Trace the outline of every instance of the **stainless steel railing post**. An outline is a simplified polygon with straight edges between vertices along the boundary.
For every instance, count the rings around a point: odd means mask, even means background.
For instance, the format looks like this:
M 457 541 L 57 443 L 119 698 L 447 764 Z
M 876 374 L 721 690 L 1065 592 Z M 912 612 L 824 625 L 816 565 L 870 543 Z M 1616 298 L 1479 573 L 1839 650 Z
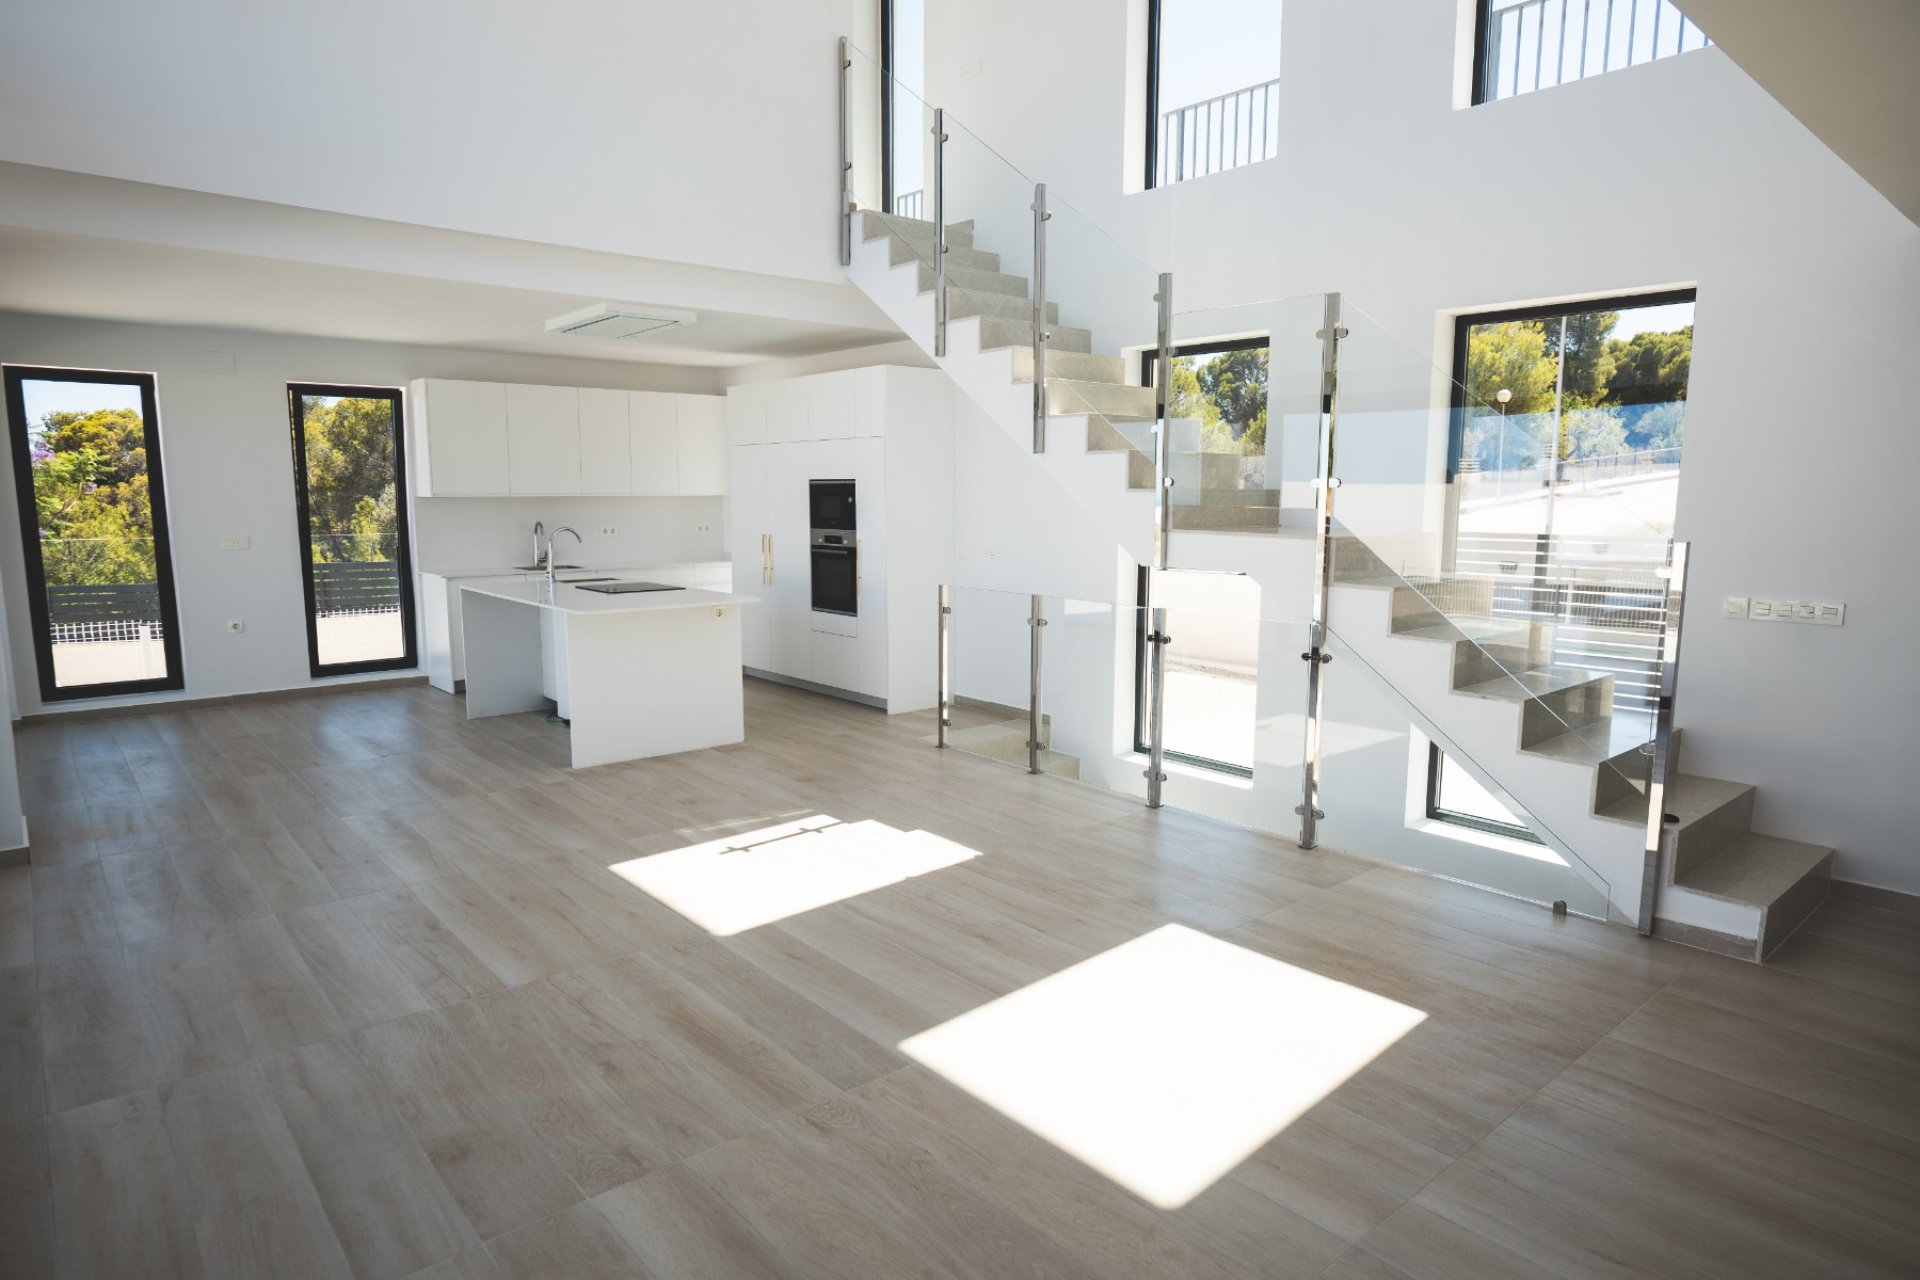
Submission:
M 1654 926 L 1661 872 L 1663 835 L 1667 820 L 1664 802 L 1669 773 L 1674 701 L 1677 685 L 1689 548 L 1688 542 L 1676 541 L 1671 544 L 1665 613 L 1660 646 L 1660 679 L 1657 697 L 1648 784 L 1644 860 L 1637 928 L 1642 935 L 1651 935 Z
M 1167 780 L 1164 768 L 1165 650 L 1171 639 L 1166 633 L 1166 609 L 1153 607 L 1150 612 L 1150 628 L 1146 637 L 1148 644 L 1149 713 L 1148 718 L 1148 766 L 1145 772 L 1147 783 L 1147 808 L 1162 808 L 1163 783 Z
M 951 722 L 952 695 L 951 690 L 950 639 L 951 598 L 949 585 L 943 583 L 938 587 L 939 601 L 937 660 L 937 747 L 944 748 L 948 747 L 947 737 Z
M 1334 474 L 1338 408 L 1338 344 L 1348 331 L 1340 326 L 1341 294 L 1329 292 L 1326 296 L 1320 338 L 1322 343 L 1319 465 L 1313 582 L 1307 651 L 1300 656 L 1309 663 L 1307 709 L 1303 753 L 1302 802 L 1295 810 L 1301 821 L 1299 844 L 1305 850 L 1317 845 L 1317 822 L 1326 816 L 1319 803 L 1322 731 L 1324 708 L 1324 667 L 1332 658 L 1326 647 L 1328 609 L 1334 557 L 1333 532 L 1333 495 L 1340 483 Z
M 1042 630 L 1046 624 L 1043 610 L 1044 597 L 1038 594 L 1030 596 L 1030 615 L 1028 620 L 1030 633 L 1030 693 L 1028 747 L 1028 770 L 1031 775 L 1041 773 L 1040 756 L 1042 745 L 1041 681 L 1042 677 Z
M 932 203 L 935 285 L 935 315 L 934 356 L 944 358 L 946 354 L 949 307 L 947 280 L 947 253 L 945 211 L 944 145 L 948 138 L 945 127 L 943 107 L 934 110 Z
M 840 170 L 840 262 L 843 267 L 850 266 L 852 250 L 852 229 L 856 203 L 851 190 L 851 170 L 849 107 L 849 79 L 851 64 L 847 37 L 841 36 L 838 42 L 838 135 Z
M 1155 366 L 1156 413 L 1155 486 L 1156 497 L 1154 547 L 1154 568 L 1165 570 L 1168 566 L 1171 523 L 1171 492 L 1174 481 L 1171 475 L 1171 446 L 1169 413 L 1171 373 L 1172 273 L 1161 273 L 1158 278 L 1157 305 L 1157 336 Z
M 1040 183 L 1035 186 L 1033 209 L 1034 220 L 1032 347 L 1033 369 L 1033 452 L 1045 453 L 1048 397 L 1047 391 L 1046 346 L 1051 336 L 1046 327 L 1046 224 L 1051 216 L 1047 208 L 1046 184 Z

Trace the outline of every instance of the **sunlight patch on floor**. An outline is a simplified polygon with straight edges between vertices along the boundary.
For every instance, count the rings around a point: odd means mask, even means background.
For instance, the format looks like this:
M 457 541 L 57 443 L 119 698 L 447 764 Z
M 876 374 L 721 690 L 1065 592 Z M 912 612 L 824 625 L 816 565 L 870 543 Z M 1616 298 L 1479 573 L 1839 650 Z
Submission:
M 1183 1207 L 1422 1022 L 1424 1012 L 1183 926 L 1169 924 L 901 1042 L 902 1052 L 1161 1209 Z
M 610 865 L 610 870 L 686 918 L 720 936 L 736 934 L 972 859 L 978 851 L 923 831 L 902 831 L 875 820 L 848 822 L 817 814 Z

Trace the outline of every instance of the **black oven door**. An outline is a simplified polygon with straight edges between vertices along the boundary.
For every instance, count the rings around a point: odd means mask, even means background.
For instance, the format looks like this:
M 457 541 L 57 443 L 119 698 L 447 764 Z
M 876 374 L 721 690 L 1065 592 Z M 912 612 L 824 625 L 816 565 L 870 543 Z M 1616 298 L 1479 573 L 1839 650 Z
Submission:
M 814 611 L 857 617 L 858 574 L 857 549 L 849 546 L 813 546 L 811 560 L 811 606 Z
M 851 480 L 812 480 L 809 487 L 810 507 L 810 529 L 852 531 L 857 529 L 855 498 L 855 482 Z

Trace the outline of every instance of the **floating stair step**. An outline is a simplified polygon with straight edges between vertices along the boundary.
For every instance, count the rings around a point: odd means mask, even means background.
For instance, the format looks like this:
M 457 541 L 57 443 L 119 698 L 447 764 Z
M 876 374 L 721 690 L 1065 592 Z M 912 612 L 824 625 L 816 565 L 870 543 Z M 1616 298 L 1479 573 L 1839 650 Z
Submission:
M 998 253 L 948 245 L 948 269 L 966 269 L 999 273 L 1001 263 Z M 918 261 L 930 263 L 933 259 L 933 247 L 930 241 L 923 242 L 910 240 L 899 236 L 889 236 L 890 264 L 895 265 Z
M 979 319 L 981 334 L 980 346 L 982 350 L 1004 347 L 1027 347 L 1030 357 L 1034 331 L 1030 318 L 1014 319 L 983 315 Z M 1092 332 L 1087 329 L 1055 325 L 1048 328 L 1050 336 L 1047 344 L 1048 368 L 1053 369 L 1056 355 L 1062 353 L 1090 353 L 1092 349 Z
M 1581 669 L 1554 667 L 1508 673 L 1471 685 L 1458 688 L 1453 691 L 1471 696 L 1513 701 L 1529 701 L 1549 698 L 1569 692 L 1580 691 L 1611 682 L 1611 674 Z
M 872 210 L 862 210 L 862 239 L 871 240 L 887 235 L 933 244 L 934 226 L 931 221 L 887 214 Z M 974 222 L 970 220 L 947 223 L 947 241 L 950 247 L 972 248 L 974 241 Z
M 1757 907 L 1763 914 L 1756 950 L 1758 959 L 1769 954 L 1828 897 L 1833 849 L 1750 832 L 1735 838 L 1674 881 L 1679 888 Z
M 1031 300 L 1024 291 L 1018 295 L 993 292 L 969 292 L 962 290 L 949 293 L 949 319 L 958 319 L 976 315 L 997 317 L 1030 322 L 1032 313 Z M 1060 315 L 1058 302 L 1047 302 L 1046 309 L 1049 324 L 1058 323 Z
M 1050 413 L 1064 416 L 1090 412 L 1099 414 L 1111 421 L 1157 422 L 1157 403 L 1155 389 L 1113 382 L 1064 380 L 1049 370 Z
M 1522 708 L 1520 746 L 1524 749 L 1582 727 L 1612 719 L 1613 681 L 1611 674 L 1567 668 L 1551 668 L 1503 674 L 1491 679 L 1457 688 L 1453 692 L 1475 697 L 1517 702 Z
M 1678 821 L 1663 824 L 1663 846 L 1667 853 L 1669 877 L 1678 879 L 1739 838 L 1749 833 L 1756 790 L 1751 784 L 1678 773 L 1669 778 L 1663 797 L 1663 812 Z M 1601 810 L 1597 816 L 1644 829 L 1647 815 L 1647 795 L 1637 790 Z
M 989 293 L 1015 297 L 1025 300 L 1029 298 L 1029 283 L 1026 277 L 997 272 L 981 271 L 955 267 L 950 264 L 947 273 L 949 289 L 949 317 L 953 315 L 951 308 L 954 297 L 958 292 Z M 916 260 L 918 290 L 924 293 L 935 289 L 935 267 L 925 258 Z
M 1049 351 L 1048 374 L 1080 381 L 1124 383 L 1127 362 L 1121 357 L 1069 351 Z M 1016 346 L 1012 349 L 1014 381 L 1032 382 L 1034 374 L 1031 349 Z

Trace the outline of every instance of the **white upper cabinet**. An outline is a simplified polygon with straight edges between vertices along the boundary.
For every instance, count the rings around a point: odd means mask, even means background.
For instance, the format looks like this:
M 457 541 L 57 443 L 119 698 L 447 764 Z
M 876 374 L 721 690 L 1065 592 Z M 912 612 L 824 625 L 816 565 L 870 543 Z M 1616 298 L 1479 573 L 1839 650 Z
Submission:
M 847 374 L 829 374 L 806 379 L 806 407 L 809 423 L 808 440 L 828 440 L 881 435 L 883 420 L 877 412 L 859 414 L 856 396 L 857 379 Z
M 677 432 L 679 492 L 684 495 L 721 495 L 727 493 L 726 399 L 716 396 L 683 395 L 679 397 Z
M 808 417 L 808 403 L 805 388 L 810 379 L 771 385 L 766 400 L 766 443 L 791 443 L 812 439 Z
M 565 495 L 582 493 L 579 388 L 516 384 L 506 385 L 506 405 L 510 479 L 509 492 L 514 495 Z
M 633 492 L 629 411 L 630 392 L 591 388 L 579 390 L 579 420 L 581 492 L 590 495 L 625 495 Z
M 419 496 L 565 496 L 569 495 L 720 496 L 727 492 L 726 442 L 731 400 L 721 396 L 423 379 L 409 384 L 409 408 L 416 491 Z
M 509 458 L 505 387 L 498 383 L 424 379 L 409 384 L 416 456 L 414 462 L 417 495 L 424 497 L 505 494 L 509 488 Z
M 658 392 L 634 392 L 630 394 L 631 451 L 631 493 L 644 496 L 673 496 L 679 492 L 678 422 L 678 395 Z

